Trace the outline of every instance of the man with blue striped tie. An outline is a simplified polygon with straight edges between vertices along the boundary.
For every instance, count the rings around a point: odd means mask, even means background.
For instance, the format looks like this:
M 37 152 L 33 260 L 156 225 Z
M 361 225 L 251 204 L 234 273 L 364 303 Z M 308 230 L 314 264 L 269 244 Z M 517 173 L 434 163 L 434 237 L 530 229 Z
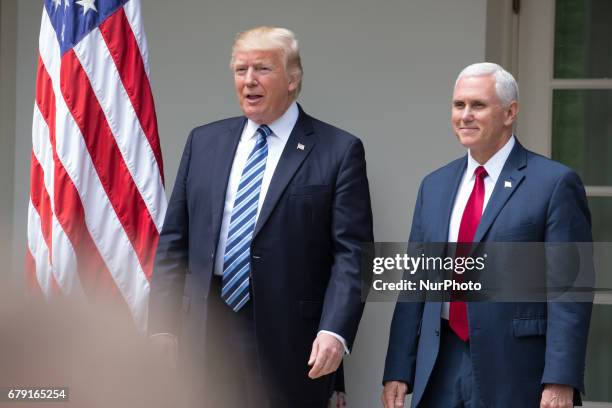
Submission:
M 151 292 L 150 323 L 153 344 L 171 354 L 178 350 L 182 362 L 205 367 L 207 403 L 216 407 L 325 407 L 335 386 L 342 380 L 341 357 L 351 350 L 363 309 L 360 290 L 361 243 L 373 241 L 371 208 L 363 145 L 355 136 L 308 116 L 296 102 L 301 86 L 302 70 L 296 36 L 287 29 L 260 26 L 237 35 L 233 48 L 231 63 L 236 91 L 244 117 L 230 118 L 196 128 L 189 134 L 160 238 Z

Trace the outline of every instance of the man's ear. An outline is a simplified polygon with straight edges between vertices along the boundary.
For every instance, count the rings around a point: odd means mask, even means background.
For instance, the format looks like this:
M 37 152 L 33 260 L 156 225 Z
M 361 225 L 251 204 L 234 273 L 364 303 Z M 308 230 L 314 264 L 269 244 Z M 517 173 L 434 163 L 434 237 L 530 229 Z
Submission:
M 518 102 L 516 101 L 512 101 L 509 107 L 506 108 L 506 116 L 504 121 L 504 125 L 507 126 L 512 126 L 515 121 L 518 114 L 519 108 Z
M 289 92 L 291 93 L 296 91 L 297 87 L 297 82 L 293 81 L 292 80 L 289 84 Z
M 300 72 L 296 69 L 289 73 L 289 92 L 295 92 L 298 88 L 298 86 L 300 82 Z
M 297 90 L 299 81 L 299 74 L 295 73 L 293 73 L 289 75 L 289 88 L 288 88 L 290 92 L 294 92 Z

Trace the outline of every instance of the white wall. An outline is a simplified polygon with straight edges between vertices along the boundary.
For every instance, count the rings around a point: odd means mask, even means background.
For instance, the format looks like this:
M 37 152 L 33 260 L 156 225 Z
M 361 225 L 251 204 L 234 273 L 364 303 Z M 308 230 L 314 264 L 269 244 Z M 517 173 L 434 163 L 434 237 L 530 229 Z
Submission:
M 0 2 L 0 147 L 0 258 L 7 267 L 11 265 L 5 261 L 10 259 L 11 249 L 13 214 L 13 186 L 15 162 L 14 150 L 15 146 L 15 97 L 16 93 L 15 80 L 15 57 L 17 44 L 15 40 L 17 7 L 15 2 Z M 13 276 L 0 276 L 0 284 L 10 281 Z
M 387 0 L 379 2 L 368 0 L 301 1 L 295 0 L 212 1 L 190 0 L 179 1 L 141 0 L 145 27 L 148 36 L 153 90 L 156 101 L 168 191 L 172 188 L 180 156 L 188 131 L 196 125 L 239 113 L 228 65 L 230 49 L 235 33 L 256 25 L 280 25 L 294 30 L 300 39 L 305 76 L 300 102 L 308 113 L 352 132 L 362 138 L 365 144 L 374 210 L 375 236 L 378 241 L 403 241 L 407 239 L 419 181 L 424 175 L 463 153 L 450 130 L 450 99 L 455 76 L 464 65 L 483 60 L 485 54 L 486 0 Z M 31 143 L 30 139 L 38 34 L 42 5 L 37 1 L 19 1 L 17 26 L 15 160 L 14 185 L 14 263 L 23 261 Z M 347 376 L 350 406 L 367 408 L 379 406 L 380 383 L 393 304 L 368 304 L 353 353 L 347 360 Z

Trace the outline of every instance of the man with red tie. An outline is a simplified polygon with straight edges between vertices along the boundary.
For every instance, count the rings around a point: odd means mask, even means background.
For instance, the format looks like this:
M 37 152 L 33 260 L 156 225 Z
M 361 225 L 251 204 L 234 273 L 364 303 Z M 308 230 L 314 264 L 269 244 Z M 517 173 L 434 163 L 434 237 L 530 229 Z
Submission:
M 384 375 L 383 403 L 386 408 L 403 407 L 406 394 L 412 393 L 412 407 L 521 407 L 566 408 L 580 403 L 580 393 L 584 391 L 583 378 L 588 329 L 592 304 L 588 302 L 550 302 L 496 303 L 453 301 L 449 302 L 398 302 L 393 318 Z M 451 117 L 453 129 L 460 143 L 468 149 L 468 154 L 429 174 L 421 184 L 414 213 L 410 238 L 411 243 L 436 242 L 591 242 L 590 215 L 583 186 L 578 176 L 568 167 L 524 149 L 513 134 L 512 128 L 518 112 L 518 87 L 512 75 L 496 64 L 480 63 L 468 66 L 459 75 L 454 88 Z

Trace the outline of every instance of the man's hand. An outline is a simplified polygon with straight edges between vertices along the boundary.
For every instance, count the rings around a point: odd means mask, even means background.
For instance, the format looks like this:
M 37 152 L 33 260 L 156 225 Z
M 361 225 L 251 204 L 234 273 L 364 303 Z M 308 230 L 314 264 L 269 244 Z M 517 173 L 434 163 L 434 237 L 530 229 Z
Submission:
M 573 387 L 568 385 L 552 384 L 545 384 L 542 394 L 540 408 L 573 408 Z
M 384 408 L 397 408 L 404 407 L 404 402 L 408 387 L 406 383 L 399 381 L 389 381 L 385 383 L 381 398 Z
M 173 369 L 176 369 L 178 365 L 178 342 L 176 336 L 169 333 L 158 333 L 150 336 L 149 340 L 150 346 L 155 358 L 158 358 L 162 364 Z
M 314 379 L 335 372 L 341 363 L 344 352 L 344 348 L 342 344 L 338 339 L 331 335 L 326 333 L 319 333 L 313 343 L 312 350 L 309 358 L 308 365 L 312 367 L 308 374 L 309 378 Z

